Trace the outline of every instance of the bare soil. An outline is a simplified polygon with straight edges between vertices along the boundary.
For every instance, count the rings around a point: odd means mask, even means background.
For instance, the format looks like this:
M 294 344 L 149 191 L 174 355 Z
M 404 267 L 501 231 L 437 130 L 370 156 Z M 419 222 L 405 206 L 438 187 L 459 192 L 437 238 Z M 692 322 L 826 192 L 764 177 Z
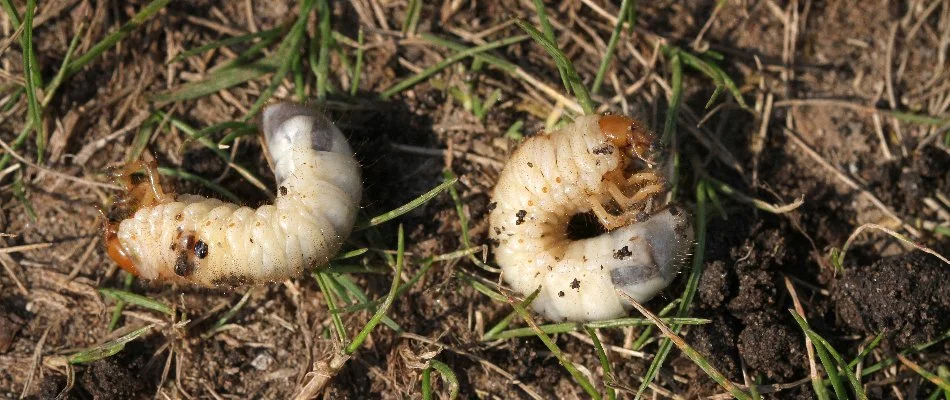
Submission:
M 786 1 L 702 1 L 638 2 L 635 31 L 624 32 L 601 93 L 593 97 L 606 111 L 634 115 L 659 132 L 667 112 L 671 61 L 657 48 L 660 42 L 696 53 L 709 49 L 724 56 L 719 64 L 735 80 L 751 110 L 744 110 L 725 92 L 707 119 L 704 107 L 716 86 L 697 71 L 687 68 L 676 144 L 682 163 L 677 199 L 693 207 L 695 184 L 707 174 L 752 197 L 783 205 L 803 196 L 802 207 L 776 215 L 719 194 L 723 212 L 711 214 L 699 288 L 690 315 L 710 319 L 710 324 L 685 327 L 682 336 L 730 379 L 743 385 L 747 376 L 770 398 L 813 398 L 805 336 L 789 312 L 798 300 L 811 327 L 850 361 L 881 331 L 885 339 L 864 359 L 863 367 L 891 359 L 900 351 L 935 340 L 950 329 L 950 269 L 937 258 L 911 249 L 877 230 L 858 237 L 838 272 L 828 256 L 860 225 L 875 222 L 946 255 L 950 249 L 950 153 L 946 139 L 950 86 L 947 53 L 950 42 L 950 2 L 816 2 Z M 289 398 L 307 380 L 314 364 L 339 351 L 323 293 L 310 276 L 257 287 L 205 289 L 135 281 L 128 290 L 175 307 L 175 318 L 137 307 L 125 307 L 117 333 L 108 330 L 114 302 L 102 297 L 97 288 L 124 288 L 125 275 L 104 253 L 96 207 L 106 206 L 115 192 L 89 182 L 109 182 L 102 171 L 125 160 L 145 120 L 159 108 L 197 128 L 241 118 L 270 82 L 271 74 L 214 94 L 158 107 L 149 96 L 202 78 L 249 47 L 245 43 L 172 62 L 174 56 L 210 42 L 291 23 L 299 6 L 293 2 L 204 1 L 173 2 L 63 84 L 42 115 L 51 140 L 43 168 L 84 179 L 79 183 L 25 164 L 0 179 L 0 233 L 0 248 L 49 242 L 49 247 L 0 254 L 0 397 L 56 398 L 93 399 L 140 398 Z M 355 41 L 359 27 L 366 32 L 365 64 L 357 96 L 346 95 L 351 83 L 338 53 L 333 53 L 329 83 L 335 88 L 324 107 L 354 144 L 364 175 L 364 215 L 373 216 L 402 205 L 441 183 L 444 169 L 453 171 L 474 245 L 486 244 L 488 198 L 498 172 L 517 141 L 503 135 L 519 119 L 525 136 L 541 131 L 550 115 L 571 107 L 546 94 L 541 85 L 565 93 L 551 57 L 529 40 L 493 52 L 517 64 L 536 83 L 490 67 L 472 72 L 469 60 L 451 67 L 385 101 L 377 94 L 447 56 L 448 50 L 400 33 L 407 1 L 358 0 L 332 3 L 332 28 Z M 420 398 L 422 368 L 433 358 L 455 371 L 464 398 L 587 398 L 583 390 L 536 337 L 483 342 L 484 332 L 511 312 L 511 307 L 491 300 L 460 279 L 463 272 L 494 281 L 498 279 L 464 258 L 438 264 L 397 300 L 389 314 L 401 333 L 381 325 L 332 381 L 324 398 Z M 52 80 L 79 25 L 85 27 L 76 54 L 82 54 L 144 6 L 144 1 L 108 2 L 65 0 L 39 3 L 32 36 L 44 83 Z M 397 223 L 406 227 L 408 260 L 404 279 L 418 272 L 423 257 L 463 249 L 461 224 L 451 197 L 444 193 L 397 220 L 353 235 L 346 249 L 373 248 L 351 264 L 388 269 L 382 249 L 395 249 Z M 471 46 L 522 33 L 507 21 L 517 16 L 538 24 L 530 1 L 513 2 L 425 2 L 417 29 Z M 563 1 L 546 3 L 559 43 L 588 85 L 593 81 L 618 11 L 616 3 Z M 215 181 L 254 206 L 268 197 L 176 127 L 164 123 L 149 143 L 146 157 Z M 620 396 L 632 398 L 657 349 L 658 333 L 641 349 L 630 349 L 643 328 L 601 329 Z M 649 392 L 659 397 L 699 398 L 726 392 L 675 348 Z M 862 377 L 870 398 L 927 398 L 936 387 L 901 362 Z M 0 103 L 6 105 L 24 77 L 20 49 L 10 17 L 0 17 Z M 157 327 L 112 357 L 67 369 L 50 361 L 152 323 Z M 555 342 L 602 389 L 603 371 L 586 334 L 558 334 Z M 274 185 L 257 136 L 246 136 L 229 149 L 235 159 Z M 469 85 L 480 99 L 499 88 L 503 99 L 480 121 L 446 90 Z M 0 113 L 0 139 L 11 144 L 27 119 L 26 100 L 21 98 Z M 933 373 L 950 361 L 950 342 L 943 340 L 906 358 Z M 384 297 L 393 274 L 354 273 L 349 276 L 373 299 Z M 687 272 L 647 307 L 656 312 L 684 292 Z M 206 333 L 248 290 L 249 299 L 220 332 Z M 347 331 L 354 334 L 372 315 L 363 311 L 343 314 Z M 895 118 L 890 110 L 945 118 L 934 125 Z M 179 192 L 217 195 L 205 187 L 185 180 L 169 180 Z M 293 98 L 295 83 L 290 78 L 277 89 L 275 98 Z M 12 181 L 19 176 L 36 219 L 32 218 Z M 304 62 L 307 98 L 315 97 L 315 77 Z M 36 147 L 31 139 L 18 153 L 35 161 Z M 434 377 L 436 394 L 448 398 L 446 382 Z M 308 34 L 316 37 L 316 18 L 311 18 Z M 344 42 L 341 47 L 352 61 L 354 50 Z M 22 16 L 25 2 L 13 1 Z

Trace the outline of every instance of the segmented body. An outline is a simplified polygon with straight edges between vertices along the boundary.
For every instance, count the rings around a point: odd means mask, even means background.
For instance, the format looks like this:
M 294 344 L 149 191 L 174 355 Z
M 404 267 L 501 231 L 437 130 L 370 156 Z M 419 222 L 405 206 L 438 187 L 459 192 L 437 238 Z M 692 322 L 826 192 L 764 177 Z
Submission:
M 339 130 L 323 116 L 309 107 L 281 102 L 263 111 L 263 128 L 275 170 L 278 189 L 275 203 L 253 208 L 195 195 L 164 195 L 152 181 L 150 200 L 135 207 L 134 214 L 107 228 L 107 242 L 109 253 L 122 267 L 143 278 L 185 282 L 206 286 L 251 283 L 282 280 L 299 274 L 304 268 L 323 265 L 338 251 L 353 227 L 362 189 L 358 164 L 348 143 Z M 132 187 L 131 196 L 149 192 Z
M 490 216 L 491 238 L 498 243 L 494 252 L 497 263 L 502 267 L 504 280 L 514 289 L 527 295 L 540 287 L 539 295 L 532 303 L 534 308 L 549 319 L 580 321 L 601 320 L 622 316 L 630 306 L 616 291 L 620 290 L 639 301 L 646 301 L 668 285 L 688 256 L 692 241 L 689 215 L 681 207 L 671 206 L 661 209 L 651 204 L 655 195 L 665 192 L 665 182 L 660 172 L 654 168 L 655 138 L 633 119 L 617 116 L 583 116 L 565 128 L 526 139 L 505 164 L 493 193 Z M 607 232 L 591 238 L 574 240 L 569 237 L 568 226 L 573 216 L 593 212 Z

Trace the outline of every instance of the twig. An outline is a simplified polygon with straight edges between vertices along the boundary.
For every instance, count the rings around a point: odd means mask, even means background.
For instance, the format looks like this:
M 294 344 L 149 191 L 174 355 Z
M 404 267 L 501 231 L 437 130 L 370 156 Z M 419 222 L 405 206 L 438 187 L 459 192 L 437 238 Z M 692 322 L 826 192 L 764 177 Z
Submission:
M 923 252 L 933 255 L 950 266 L 950 260 L 933 250 L 919 243 L 913 242 L 904 236 L 885 227 L 875 224 L 869 223 L 860 226 L 849 236 L 842 248 L 840 253 L 837 257 L 837 261 L 839 264 L 843 261 L 846 254 L 852 243 L 857 237 L 861 233 L 868 228 L 880 230 L 903 242 L 908 244 Z
M 11 257 L 6 254 L 0 254 L 0 265 L 2 265 L 5 271 L 14 282 L 17 287 L 24 296 L 29 296 L 29 291 L 23 283 L 17 276 L 11 265 L 15 265 L 15 263 Z
M 116 185 L 103 183 L 87 180 L 46 168 L 24 158 L 13 150 L 5 141 L 0 140 L 0 144 L 9 155 L 21 162 L 31 167 L 54 176 L 85 185 L 98 187 L 115 190 L 120 190 L 121 188 Z
M 792 130 L 784 126 L 783 129 L 791 140 L 797 145 L 810 157 L 826 169 L 831 172 L 848 186 L 867 199 L 888 216 L 897 222 L 912 235 L 916 237 L 921 237 L 920 232 L 912 226 L 906 223 L 892 210 L 873 194 L 863 188 L 855 181 L 849 177 L 832 165 L 806 143 Z
M 6 254 L 16 252 L 24 252 L 39 249 L 46 248 L 52 245 L 53 243 L 46 242 L 48 243 L 40 243 L 24 245 L 15 246 L 0 248 L 0 254 Z
M 47 326 L 35 347 L 29 372 L 26 382 L 21 393 L 20 398 L 25 397 L 33 381 L 38 366 L 42 358 L 42 351 L 49 332 L 56 324 L 56 323 Z
M 814 98 L 812 99 L 791 99 L 776 101 L 773 106 L 778 107 L 809 106 L 833 106 L 852 109 L 857 111 L 869 113 L 883 113 L 895 117 L 899 117 L 907 121 L 912 122 L 929 125 L 942 126 L 950 125 L 950 119 L 920 115 L 904 113 L 892 110 L 881 109 L 871 106 L 856 103 L 845 100 L 825 98 Z

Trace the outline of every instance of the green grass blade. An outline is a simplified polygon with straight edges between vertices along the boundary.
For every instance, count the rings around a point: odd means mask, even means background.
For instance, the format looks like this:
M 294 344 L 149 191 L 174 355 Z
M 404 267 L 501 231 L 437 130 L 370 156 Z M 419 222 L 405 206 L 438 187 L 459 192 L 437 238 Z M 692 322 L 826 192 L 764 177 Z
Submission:
M 262 110 L 264 106 L 270 99 L 276 89 L 290 70 L 306 31 L 306 24 L 314 5 L 314 0 L 303 0 L 300 9 L 298 17 L 288 34 L 281 43 L 275 55 L 277 65 L 277 69 L 271 80 L 270 84 L 259 96 L 255 103 L 249 108 L 247 114 L 241 119 L 245 122 L 253 118 L 256 114 Z M 327 0 L 321 0 L 323 4 Z
M 426 79 L 445 68 L 464 59 L 487 51 L 506 46 L 526 40 L 528 36 L 520 35 L 522 36 L 515 36 L 459 51 L 415 75 L 400 82 L 385 90 L 380 96 L 381 99 L 385 100 L 397 93 L 409 88 Z
M 15 7 L 10 0 L 0 0 L 0 4 L 6 12 L 12 23 L 12 30 L 18 30 L 21 23 L 19 14 L 17 12 Z
M 880 332 L 872 341 L 857 357 L 847 364 L 847 368 L 853 368 L 865 358 L 872 351 L 876 348 L 884 337 L 885 332 Z
M 644 307 L 634 299 L 622 291 L 618 290 L 617 293 L 626 299 L 635 308 L 642 314 L 653 322 L 661 330 L 665 337 L 676 345 L 685 355 L 705 372 L 710 377 L 737 399 L 744 400 L 751 400 L 751 396 L 738 388 L 717 369 L 710 364 L 703 355 L 687 343 L 676 333 L 665 324 L 655 315 Z
M 646 327 L 632 344 L 631 348 L 638 351 L 642 349 L 651 339 L 654 327 L 651 323 L 651 326 Z M 657 315 L 662 318 L 665 317 L 675 310 L 681 301 L 680 299 L 674 299 L 660 310 L 660 311 Z
M 464 283 L 469 284 L 472 288 L 494 300 L 503 303 L 507 303 L 507 297 L 494 290 L 490 286 L 483 283 L 473 276 L 465 273 L 461 273 L 460 278 Z
M 342 347 L 346 347 L 347 343 L 347 337 L 344 325 L 341 317 L 338 311 L 335 299 L 333 297 L 333 293 L 329 290 L 330 284 L 326 273 L 322 272 L 318 272 L 314 274 L 314 276 L 321 291 L 324 295 L 337 337 L 340 342 Z
M 841 381 L 838 373 L 838 369 L 824 345 L 820 342 L 816 342 L 814 337 L 810 334 L 810 329 L 806 320 L 794 310 L 789 310 L 792 315 L 808 338 L 811 339 L 820 360 L 828 378 L 832 385 L 836 396 L 840 400 L 844 400 L 848 399 L 847 394 Z M 815 385 L 824 385 L 819 383 Z M 818 392 L 817 387 L 815 392 Z
M 509 139 L 520 141 L 524 136 L 521 130 L 524 124 L 524 119 L 518 119 L 505 131 L 504 137 L 511 138 Z
M 681 318 L 687 316 L 697 289 L 704 265 L 706 240 L 707 212 L 707 199 L 709 187 L 705 181 L 700 181 L 696 188 L 696 200 L 695 233 L 696 241 L 691 270 L 676 315 Z M 666 359 L 673 345 L 672 341 L 668 338 L 663 338 L 654 358 L 638 390 L 636 398 L 640 397 L 656 376 Z M 674 333 L 679 331 L 680 325 L 675 325 L 671 328 Z
M 175 169 L 164 167 L 159 167 L 158 170 L 161 175 L 172 176 L 181 179 L 195 182 L 219 194 L 228 200 L 235 203 L 241 203 L 241 199 L 232 192 L 222 186 L 219 185 L 202 177 L 180 169 Z
M 472 248 L 471 239 L 469 233 L 468 217 L 465 212 L 463 203 L 454 185 L 449 185 L 449 191 L 450 195 L 455 205 L 456 212 L 459 218 L 461 228 L 462 242 L 465 250 Z M 501 269 L 492 266 L 480 260 L 472 254 L 469 258 L 475 265 L 491 273 L 500 273 Z M 442 172 L 445 180 L 457 180 L 453 173 L 447 169 Z
M 401 33 L 405 35 L 409 34 L 410 36 L 416 33 L 418 22 L 420 18 L 423 2 L 419 0 L 410 0 L 407 9 L 406 16 L 403 21 L 402 26 Z
M 137 28 L 148 20 L 168 4 L 172 0 L 153 0 L 132 17 L 129 21 L 113 32 L 112 32 L 82 55 L 77 58 L 68 65 L 65 73 L 66 77 L 72 76 L 92 60 L 111 48 L 126 37 Z
M 570 84 L 570 90 L 576 98 L 586 114 L 590 115 L 594 113 L 594 104 L 586 87 L 570 61 L 554 42 L 548 40 L 534 27 L 519 19 L 515 19 L 515 23 L 546 50 L 563 72 L 562 79 L 564 79 Z
M 45 97 L 41 103 L 44 108 L 49 105 L 53 98 L 53 96 L 59 88 L 65 78 L 67 67 L 71 61 L 85 27 L 85 23 L 83 21 L 78 27 L 68 47 L 57 73 L 47 87 L 45 93 Z
M 498 339 L 498 335 L 508 327 L 514 318 L 518 316 L 517 312 L 513 310 L 484 334 L 482 338 L 483 341 L 489 341 Z M 540 287 L 528 295 L 522 302 L 522 306 L 526 308 L 536 299 L 540 292 Z
M 202 337 L 206 339 L 211 337 L 233 318 L 244 306 L 250 297 L 252 291 L 248 290 L 239 301 L 220 317 L 215 323 Z
M 612 370 L 604 348 L 597 335 L 595 329 L 589 327 L 585 327 L 585 331 L 590 337 L 604 373 L 604 383 L 606 395 L 609 400 L 616 400 L 616 391 L 611 386 L 613 383 L 613 379 Z
M 371 309 L 376 308 L 377 302 L 370 301 L 361 288 L 346 275 L 338 275 L 328 274 L 328 280 L 330 284 L 342 287 L 348 293 L 352 295 L 356 298 L 356 305 L 352 306 L 354 310 Z M 388 317 L 384 317 L 381 322 L 394 331 L 400 332 L 402 328 Z M 351 312 L 346 309 L 338 309 L 338 313 Z M 387 272 L 392 270 L 387 268 Z M 344 298 L 344 296 L 339 297 Z
M 253 134 L 258 131 L 258 126 L 244 122 L 238 121 L 228 121 L 217 125 L 228 125 L 225 127 L 233 130 L 230 133 L 217 142 L 220 145 L 225 145 L 229 144 L 239 137 Z M 199 133 L 203 132 L 206 129 L 202 129 Z
M 431 257 L 424 260 L 421 264 L 421 268 L 409 280 L 398 287 L 396 293 L 396 297 L 402 294 L 417 283 L 431 268 L 435 264 Z M 368 301 L 340 310 L 340 312 L 352 312 L 364 309 L 374 308 L 378 306 L 379 301 L 374 301 L 370 302 Z
M 625 15 L 621 14 L 618 18 L 626 18 L 628 26 L 628 34 L 632 34 L 634 32 L 634 28 L 637 20 L 638 15 L 636 3 L 630 7 L 628 14 Z
M 865 400 L 868 398 L 864 391 L 861 383 L 851 369 L 846 367 L 847 365 L 844 359 L 832 346 L 828 341 L 810 329 L 806 332 L 814 343 L 818 343 L 823 346 L 828 353 L 837 364 L 835 368 L 841 365 L 841 369 L 847 379 L 852 386 L 853 391 L 858 399 Z
M 405 204 L 395 209 L 372 218 L 367 224 L 358 226 L 353 230 L 360 230 L 381 224 L 396 218 L 426 203 L 456 183 L 458 179 L 454 179 L 446 180 L 436 187 Z
M 898 353 L 905 356 L 922 352 L 924 350 L 942 342 L 945 340 L 950 339 L 950 330 L 947 330 L 941 335 L 931 341 L 912 346 Z M 862 372 L 862 377 L 868 376 L 876 372 L 895 364 L 899 360 L 895 357 L 889 357 L 863 369 Z
M 330 9 L 327 0 L 318 0 L 319 27 L 320 35 L 318 64 L 317 62 L 315 73 L 317 80 L 317 98 L 322 101 L 326 99 L 329 82 L 329 45 L 332 39 L 330 25 Z
M 594 322 L 583 324 L 570 322 L 540 325 L 537 327 L 543 332 L 549 334 L 563 333 L 577 331 L 583 329 L 595 329 L 614 328 L 632 326 L 650 326 L 654 324 L 649 320 L 642 318 L 622 318 L 611 320 Z M 527 328 L 517 328 L 503 331 L 498 333 L 493 337 L 488 340 L 531 336 L 535 334 L 534 328 L 529 327 Z M 667 324 L 686 325 L 700 325 L 710 323 L 710 320 L 698 318 L 663 318 L 660 320 Z
M 624 23 L 627 19 L 622 17 L 630 15 L 636 7 L 636 0 L 622 0 L 619 12 L 619 17 L 608 42 L 606 50 L 603 56 L 593 83 L 591 89 L 591 93 L 595 94 L 599 92 L 609 66 L 615 52 Z M 631 23 L 630 30 L 634 29 Z
M 488 113 L 502 98 L 502 94 L 501 90 L 496 88 L 487 96 L 485 100 L 482 104 L 476 116 L 480 120 L 484 120 Z
M 514 73 L 518 68 L 518 66 L 508 61 L 498 57 L 482 53 L 473 55 L 473 58 L 478 61 L 485 62 L 507 73 Z M 421 36 L 424 40 L 433 44 L 453 50 L 458 51 L 464 51 L 472 49 L 464 45 L 427 33 L 423 33 Z
M 950 125 L 950 118 L 944 118 L 927 115 L 911 113 L 912 112 L 905 112 L 890 110 L 876 110 L 882 112 L 892 117 L 905 122 L 936 126 L 941 128 Z
M 715 81 L 717 87 L 717 91 L 707 103 L 707 109 L 717 95 L 719 86 L 728 89 L 738 104 L 745 109 L 749 109 L 748 105 L 746 104 L 738 87 L 728 74 L 714 62 L 694 55 L 688 52 L 677 49 L 681 55 L 685 64 L 701 72 Z
M 556 45 L 557 41 L 551 24 L 547 16 L 546 9 L 543 0 L 533 0 L 535 10 L 545 38 Z M 567 74 L 562 65 L 558 64 L 557 66 L 562 83 L 566 90 L 571 91 L 570 83 L 567 78 Z
M 671 141 L 676 129 L 676 122 L 678 115 L 678 109 L 681 101 L 682 91 L 682 74 L 683 72 L 681 59 L 679 51 L 673 51 L 670 62 L 672 75 L 671 80 L 672 91 L 666 116 L 664 126 L 663 133 L 661 137 L 661 144 L 668 145 Z
M 135 330 L 125 335 L 111 341 L 102 344 L 79 352 L 67 358 L 68 363 L 73 364 L 80 364 L 87 363 L 110 357 L 123 350 L 126 344 L 142 336 L 154 327 L 154 323 Z
M 159 113 L 153 113 L 143 123 L 139 128 L 132 141 L 127 161 L 139 160 L 145 151 L 152 138 L 160 128 L 163 122 L 166 122 Z
M 815 345 L 816 352 L 831 383 L 837 399 L 842 400 L 848 400 L 847 394 L 841 381 L 840 377 L 832 360 L 825 347 L 820 345 Z
M 330 45 L 331 51 L 337 55 L 342 65 L 342 69 L 346 76 L 352 78 L 354 72 L 354 68 L 349 56 L 340 42 L 345 40 L 352 41 L 347 38 L 336 30 L 332 30 L 332 39 Z
M 422 373 L 422 380 L 421 384 L 422 400 L 431 400 L 433 391 L 431 384 L 431 379 L 432 367 L 426 367 Z
M 121 314 L 126 304 L 125 300 L 117 299 L 116 303 L 111 316 L 109 326 L 108 324 L 108 329 L 111 333 L 116 328 L 121 317 Z M 123 288 L 126 291 L 130 291 L 133 281 L 134 283 L 135 276 L 131 274 L 126 274 L 125 277 Z
M 263 52 L 279 39 L 283 37 L 281 34 L 287 32 L 292 24 L 289 23 L 285 26 L 278 27 L 278 34 L 264 37 L 235 58 L 222 64 L 213 66 L 209 70 L 210 73 L 215 73 L 247 64 L 253 60 L 257 59 Z
M 626 318 L 619 318 L 610 320 L 590 322 L 584 324 L 589 327 L 598 329 L 626 327 L 631 326 L 648 326 L 653 324 L 649 319 L 628 317 Z M 669 325 L 702 325 L 711 323 L 711 320 L 702 318 L 680 317 L 674 317 L 672 318 L 662 318 L 659 320 Z
M 396 267 L 394 273 L 394 277 L 388 294 L 385 300 L 373 316 L 345 349 L 346 354 L 351 355 L 355 353 L 366 339 L 370 333 L 379 323 L 386 314 L 395 300 L 399 286 L 401 274 L 405 263 L 405 244 L 403 228 L 401 224 L 398 229 L 397 240 L 397 250 Z
M 336 264 L 334 263 L 322 268 L 321 271 L 330 274 L 387 274 L 392 270 L 388 268 L 378 268 L 364 265 L 344 264 Z
M 105 296 L 116 300 L 120 300 L 132 305 L 135 305 L 171 316 L 174 316 L 174 310 L 164 303 L 157 301 L 145 296 L 123 290 L 108 288 L 99 288 L 99 292 Z
M 530 327 L 534 330 L 536 335 L 559 361 L 561 365 L 565 368 L 591 398 L 596 400 L 600 400 L 601 396 L 589 381 L 564 354 L 548 335 L 540 329 L 530 314 L 521 304 L 513 298 L 509 296 L 506 300 Z
M 226 139 L 223 139 L 217 142 L 221 145 L 227 144 L 234 140 L 232 139 L 233 132 L 240 132 L 241 134 L 258 131 L 256 125 L 240 121 L 224 121 L 201 129 L 196 132 L 194 136 L 190 136 L 186 141 L 194 141 L 216 133 L 230 129 L 232 130 L 232 133 L 225 138 L 231 138 L 230 140 Z
M 300 102 L 306 101 L 306 86 L 304 80 L 302 55 L 296 53 L 291 68 L 291 72 L 294 82 L 295 101 Z
M 259 60 L 252 63 L 216 71 L 210 74 L 207 79 L 187 83 L 170 90 L 157 93 L 148 98 L 153 102 L 159 107 L 170 103 L 202 97 L 240 84 L 278 70 L 280 58 L 274 57 Z
M 267 195 L 270 199 L 274 199 L 274 194 L 257 176 L 253 174 L 245 167 L 233 161 L 229 153 L 225 152 L 215 143 L 205 138 L 200 138 L 196 140 L 210 150 L 227 163 L 233 169 L 239 173 L 246 180 L 261 190 L 263 194 Z M 168 118 L 172 125 L 179 129 L 190 137 L 194 137 L 198 135 L 198 131 L 189 125 L 184 121 L 163 112 L 158 112 L 164 118 Z
M 449 385 L 449 399 L 453 400 L 458 398 L 459 390 L 459 381 L 454 371 L 446 364 L 440 361 L 433 359 L 429 361 L 429 366 L 426 367 L 423 372 L 423 380 L 422 389 L 423 399 L 432 399 L 431 374 L 432 369 L 438 372 Z
M 357 50 L 355 64 L 351 78 L 350 96 L 356 96 L 359 89 L 360 78 L 362 74 L 364 51 L 364 32 L 361 27 L 358 32 L 358 37 L 357 41 L 358 45 Z
M 259 38 L 275 38 L 280 35 L 282 29 L 278 27 L 262 31 L 249 33 L 242 35 L 230 37 L 224 39 L 211 42 L 193 49 L 188 50 L 183 52 L 171 59 L 168 63 L 180 62 L 189 57 L 201 54 L 207 51 L 223 47 L 229 47 L 233 45 L 250 41 Z
M 896 356 L 903 364 L 929 381 L 944 391 L 950 391 L 950 382 L 938 375 L 926 370 L 916 363 L 901 355 Z
M 367 248 L 361 248 L 349 251 L 339 255 L 335 256 L 331 261 L 341 260 L 356 257 L 364 254 L 370 250 Z
M 24 58 L 23 65 L 25 87 L 27 98 L 28 112 L 32 127 L 36 134 L 37 158 L 37 163 L 42 165 L 45 152 L 47 138 L 42 122 L 42 108 L 37 99 L 36 92 L 42 85 L 39 67 L 33 47 L 33 19 L 36 6 L 36 0 L 27 0 L 23 24 L 24 28 L 20 38 Z

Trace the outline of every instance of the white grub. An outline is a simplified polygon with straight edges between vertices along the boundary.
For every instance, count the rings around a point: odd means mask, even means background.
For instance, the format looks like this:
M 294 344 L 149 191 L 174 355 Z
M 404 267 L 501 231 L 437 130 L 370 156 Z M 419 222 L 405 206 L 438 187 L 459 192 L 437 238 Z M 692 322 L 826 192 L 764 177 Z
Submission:
M 526 295 L 540 288 L 539 296 L 532 303 L 535 310 L 550 320 L 592 321 L 623 317 L 632 306 L 617 293 L 618 289 L 640 302 L 647 301 L 669 285 L 688 258 L 692 243 L 691 217 L 682 207 L 672 205 L 662 208 L 653 207 L 654 197 L 665 192 L 665 180 L 652 157 L 658 153 L 654 136 L 633 119 L 621 116 L 584 116 L 562 129 L 529 138 L 522 143 L 506 164 L 495 187 L 490 205 L 491 239 L 497 243 L 494 253 L 505 281 L 514 289 Z M 607 232 L 594 237 L 576 240 L 569 238 L 568 225 L 574 216 L 591 212 Z
M 155 279 L 207 286 L 255 283 L 283 280 L 300 274 L 303 269 L 325 264 L 340 248 L 352 229 L 361 196 L 362 187 L 359 166 L 345 137 L 327 118 L 313 108 L 293 103 L 278 103 L 263 110 L 263 131 L 275 169 L 277 195 L 274 203 L 252 208 L 201 196 L 165 194 L 162 190 L 153 166 L 145 165 L 147 180 L 134 184 L 130 174 L 144 165 L 137 163 L 117 176 L 128 192 L 113 206 L 106 229 L 106 238 L 109 255 L 128 271 L 145 279 Z

